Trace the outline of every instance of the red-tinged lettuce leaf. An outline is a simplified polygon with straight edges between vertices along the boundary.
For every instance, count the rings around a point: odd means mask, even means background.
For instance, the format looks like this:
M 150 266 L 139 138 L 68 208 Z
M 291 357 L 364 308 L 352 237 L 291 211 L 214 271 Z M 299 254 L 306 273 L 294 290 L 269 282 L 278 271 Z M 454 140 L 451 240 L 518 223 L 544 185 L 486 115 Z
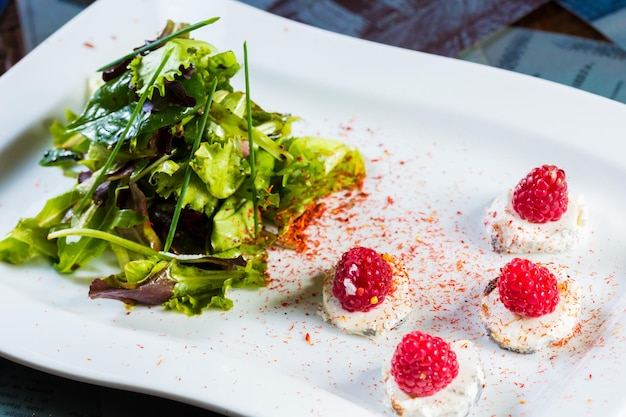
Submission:
M 103 279 L 97 279 L 92 282 L 89 292 L 89 297 L 93 299 L 102 298 L 119 300 L 128 305 L 144 305 L 149 306 L 162 305 L 166 308 L 177 310 L 189 315 L 199 314 L 203 310 L 210 307 L 223 309 L 232 307 L 232 302 L 226 298 L 226 291 L 236 282 L 246 280 L 250 272 L 246 268 L 241 266 L 242 258 L 225 259 L 217 258 L 207 259 L 207 265 L 214 269 L 206 269 L 197 265 L 186 264 L 176 261 L 158 262 L 151 268 L 146 266 L 146 261 L 134 262 L 138 266 L 131 272 L 127 264 L 125 274 L 113 275 Z M 147 273 L 145 278 L 137 280 L 137 274 L 142 267 Z
M 138 286 L 130 285 L 114 276 L 103 279 L 97 279 L 92 282 L 89 289 L 89 297 L 93 299 L 101 298 L 118 300 L 130 305 L 145 305 L 147 306 L 160 305 L 168 301 L 173 295 L 176 282 L 169 277 L 168 268 L 164 268 L 150 276 Z
M 136 224 L 124 225 L 120 224 L 116 227 L 123 228 L 128 228 L 133 227 L 135 234 L 135 238 L 133 240 L 143 244 L 157 251 L 162 250 L 163 246 L 161 241 L 154 229 L 149 217 L 147 197 L 135 182 L 130 182 L 128 188 L 128 192 L 124 194 L 126 198 L 118 198 L 118 205 L 128 208 L 131 213 L 135 213 L 137 217 L 142 219 L 141 224 Z M 128 234 L 121 232 L 120 235 L 128 237 Z

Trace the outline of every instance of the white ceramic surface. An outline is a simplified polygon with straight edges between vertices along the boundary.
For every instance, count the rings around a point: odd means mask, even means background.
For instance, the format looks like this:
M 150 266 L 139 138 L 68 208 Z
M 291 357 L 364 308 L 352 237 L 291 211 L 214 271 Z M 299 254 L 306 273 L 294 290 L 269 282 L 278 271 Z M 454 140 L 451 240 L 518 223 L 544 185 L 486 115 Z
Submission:
M 327 212 L 309 232 L 317 244 L 304 254 L 275 250 L 270 253 L 272 283 L 265 289 L 231 291 L 236 306 L 228 312 L 208 311 L 194 318 L 156 308 L 125 309 L 120 302 L 88 299 L 88 281 L 109 271 L 103 260 L 75 276 L 58 276 L 51 267 L 35 261 L 19 267 L 0 265 L 0 355 L 41 370 L 83 381 L 163 396 L 225 413 L 255 416 L 342 416 L 393 415 L 382 403 L 381 360 L 388 356 L 403 333 L 416 328 L 451 339 L 470 338 L 481 348 L 487 384 L 472 416 L 622 415 L 626 408 L 621 382 L 626 376 L 626 347 L 623 331 L 626 225 L 625 219 L 624 105 L 550 82 L 474 64 L 366 42 L 304 26 L 229 0 L 99 0 L 53 35 L 0 78 L 0 233 L 7 233 L 20 216 L 35 214 L 47 199 L 63 191 L 69 182 L 56 169 L 39 167 L 36 162 L 51 141 L 47 131 L 51 118 L 61 117 L 67 107 L 79 112 L 85 99 L 85 82 L 95 69 L 159 33 L 167 18 L 191 23 L 217 15 L 221 20 L 192 34 L 223 49 L 233 49 L 242 60 L 244 40 L 248 44 L 252 98 L 267 109 L 300 115 L 295 133 L 335 137 L 360 147 L 368 162 L 367 195 L 351 207 L 340 206 L 341 198 L 329 199 Z M 491 200 L 537 165 L 552 162 L 566 169 L 571 192 L 583 194 L 589 207 L 590 231 L 579 248 L 567 254 L 531 257 L 563 268 L 584 287 L 584 323 L 580 332 L 565 346 L 526 356 L 500 350 L 487 337 L 479 320 L 480 296 L 485 285 L 511 256 L 493 254 L 482 228 L 482 216 Z M 399 329 L 376 341 L 341 334 L 317 315 L 321 299 L 320 273 L 331 266 L 341 252 L 359 243 L 402 257 L 415 282 L 417 306 L 410 320 Z M 242 76 L 237 77 L 234 84 L 243 90 Z

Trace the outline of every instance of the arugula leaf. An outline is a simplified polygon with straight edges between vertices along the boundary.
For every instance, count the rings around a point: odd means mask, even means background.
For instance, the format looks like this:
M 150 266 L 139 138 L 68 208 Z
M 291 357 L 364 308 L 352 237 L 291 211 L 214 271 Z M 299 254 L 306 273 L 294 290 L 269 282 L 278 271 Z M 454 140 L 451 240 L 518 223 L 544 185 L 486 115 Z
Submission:
M 81 238 L 76 241 L 71 241 L 64 237 L 57 240 L 59 261 L 53 266 L 61 273 L 70 273 L 80 268 L 93 259 L 100 256 L 107 247 L 107 242 L 86 237 Z M 72 226 L 76 228 L 91 228 L 105 231 L 109 231 L 113 229 L 114 225 L 113 221 L 117 218 L 117 208 L 111 204 L 104 207 L 100 207 L 90 203 L 90 207 L 72 218 Z
M 56 243 L 48 240 L 47 236 L 51 228 L 56 227 L 63 223 L 68 211 L 82 196 L 75 188 L 47 201 L 42 209 L 35 217 L 21 219 L 18 223 L 0 243 L 0 260 L 11 263 L 18 264 L 36 256 L 44 256 L 54 262 L 58 259 Z
M 80 134 L 92 142 L 101 144 L 107 147 L 111 147 L 117 143 L 120 134 L 131 121 L 131 117 L 136 106 L 135 91 L 129 88 L 132 76 L 131 72 L 126 72 L 119 77 L 104 84 L 94 92 L 82 114 L 66 126 L 65 135 Z M 203 103 L 205 95 L 204 86 L 200 76 L 192 74 L 189 79 L 184 79 L 180 81 L 186 93 L 192 97 L 196 103 L 193 107 L 169 106 L 157 112 L 143 112 L 134 120 L 127 133 L 128 139 L 152 132 L 162 127 L 169 126 L 191 115 L 195 115 Z M 161 95 L 165 97 L 165 92 Z
M 79 133 L 92 142 L 101 142 L 107 146 L 112 146 L 117 142 L 119 134 L 127 125 L 133 110 L 135 101 L 135 93 L 127 87 L 131 77 L 128 72 L 113 81 L 103 84 L 91 97 L 85 109 L 80 116 L 67 125 L 66 130 L 68 134 Z M 137 125 L 133 125 L 129 131 L 129 136 L 137 136 Z
M 16 264 L 20 264 L 31 258 L 38 256 L 43 256 L 55 261 L 57 252 L 55 244 L 47 240 L 48 229 L 39 226 L 34 218 L 21 219 L 12 231 L 0 242 L 0 261 Z
M 69 163 L 73 164 L 81 159 L 81 155 L 74 151 L 60 148 L 56 148 L 46 152 L 40 161 L 40 165 L 45 166 L 53 166 L 64 165 Z

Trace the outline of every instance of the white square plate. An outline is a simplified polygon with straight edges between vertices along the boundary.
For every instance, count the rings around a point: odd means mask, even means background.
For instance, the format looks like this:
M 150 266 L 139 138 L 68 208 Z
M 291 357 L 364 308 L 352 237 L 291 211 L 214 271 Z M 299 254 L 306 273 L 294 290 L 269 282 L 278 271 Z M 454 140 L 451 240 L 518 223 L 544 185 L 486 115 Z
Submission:
M 252 98 L 264 108 L 301 116 L 295 134 L 335 137 L 359 146 L 367 160 L 366 196 L 345 207 L 340 196 L 328 200 L 329 209 L 310 230 L 310 250 L 302 254 L 276 250 L 270 252 L 272 283 L 265 289 L 231 291 L 236 307 L 226 312 L 210 310 L 194 318 L 156 308 L 125 309 L 120 302 L 87 298 L 89 280 L 107 274 L 101 262 L 75 276 L 60 276 L 49 266 L 36 262 L 16 267 L 0 264 L 0 329 L 0 355 L 27 365 L 78 380 L 167 397 L 225 413 L 255 416 L 340 416 L 393 415 L 383 403 L 380 365 L 390 354 L 403 333 L 416 328 L 450 339 L 470 338 L 480 346 L 486 372 L 486 386 L 472 416 L 618 415 L 626 411 L 621 381 L 626 377 L 626 344 L 623 339 L 626 181 L 623 130 L 626 108 L 622 104 L 553 83 L 487 67 L 345 37 L 289 21 L 230 0 L 99 0 L 53 35 L 0 78 L 0 148 L 0 233 L 7 233 L 21 216 L 34 215 L 46 200 L 67 188 L 69 183 L 57 169 L 39 167 L 37 161 L 50 142 L 48 127 L 53 118 L 62 118 L 66 107 L 80 112 L 85 100 L 86 80 L 98 68 L 158 34 L 168 19 L 192 23 L 219 15 L 220 21 L 191 34 L 242 57 L 244 40 L 248 44 Z M 555 163 L 567 171 L 570 192 L 584 195 L 588 205 L 590 231 L 578 249 L 565 254 L 532 257 L 558 264 L 584 288 L 582 331 L 563 347 L 547 349 L 534 355 L 520 355 L 497 348 L 486 335 L 479 316 L 481 290 L 511 256 L 492 253 L 483 230 L 482 217 L 492 198 L 512 186 L 534 166 Z M 343 251 L 359 243 L 392 253 L 405 260 L 417 291 L 415 312 L 401 328 L 375 341 L 343 334 L 319 317 L 320 273 L 331 266 Z M 241 75 L 233 81 L 238 89 L 244 89 Z

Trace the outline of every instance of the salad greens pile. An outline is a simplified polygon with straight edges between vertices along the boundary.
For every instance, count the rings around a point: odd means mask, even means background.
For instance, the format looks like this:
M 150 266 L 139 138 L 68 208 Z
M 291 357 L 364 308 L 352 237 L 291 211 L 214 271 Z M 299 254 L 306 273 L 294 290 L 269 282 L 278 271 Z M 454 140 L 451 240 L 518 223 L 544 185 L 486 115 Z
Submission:
M 43 155 L 40 165 L 58 167 L 77 181 L 69 190 L 48 200 L 36 217 L 21 219 L 0 243 L 0 260 L 17 265 L 39 256 L 45 258 L 62 274 L 72 273 L 107 252 L 114 254 L 121 272 L 93 280 L 89 289 L 89 297 L 118 299 L 129 305 L 160 305 L 192 316 L 209 307 L 227 309 L 234 304 L 225 294 L 231 288 L 241 286 L 262 286 L 267 284 L 267 249 L 273 246 L 295 247 L 291 240 L 299 218 L 321 198 L 339 190 L 360 187 L 365 176 L 364 161 L 358 150 L 334 139 L 291 136 L 291 124 L 298 119 L 290 114 L 266 111 L 250 99 L 246 55 L 245 60 L 246 90 L 235 92 L 230 79 L 242 69 L 233 51 L 220 52 L 211 44 L 188 37 L 193 29 L 216 22 L 217 17 L 190 26 L 169 21 L 159 37 L 103 68 L 100 82 L 80 114 L 67 110 L 66 121 L 55 121 L 51 127 L 53 147 Z

